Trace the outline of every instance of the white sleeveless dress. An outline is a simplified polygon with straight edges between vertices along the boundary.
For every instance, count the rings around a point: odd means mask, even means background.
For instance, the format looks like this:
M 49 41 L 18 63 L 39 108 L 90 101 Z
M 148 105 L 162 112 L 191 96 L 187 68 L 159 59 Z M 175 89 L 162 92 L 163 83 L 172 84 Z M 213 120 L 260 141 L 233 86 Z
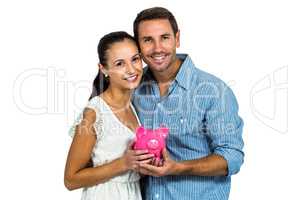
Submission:
M 120 157 L 124 154 L 129 142 L 135 138 L 135 133 L 119 121 L 119 120 L 114 114 L 106 102 L 101 97 L 97 96 L 89 101 L 86 107 L 94 110 L 96 114 L 96 120 L 94 124 L 94 128 L 97 136 L 97 140 L 91 155 L 94 167 L 104 164 Z M 142 200 L 139 182 L 140 177 L 138 173 L 133 171 L 130 171 L 122 175 L 115 177 L 104 183 L 89 187 L 83 189 L 81 200 Z M 82 113 L 71 128 L 69 133 L 73 138 L 76 126 L 82 121 Z M 138 120 L 138 118 L 135 110 L 131 103 L 131 107 Z

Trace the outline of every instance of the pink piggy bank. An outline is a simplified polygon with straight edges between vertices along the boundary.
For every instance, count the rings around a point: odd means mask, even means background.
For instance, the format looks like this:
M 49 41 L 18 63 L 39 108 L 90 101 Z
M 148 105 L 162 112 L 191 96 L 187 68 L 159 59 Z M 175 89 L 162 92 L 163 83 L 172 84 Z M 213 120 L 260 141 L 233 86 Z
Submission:
M 169 132 L 169 129 L 165 127 L 161 127 L 157 129 L 151 130 L 153 129 L 145 129 L 144 127 L 140 126 L 136 131 L 136 137 L 134 147 L 135 150 L 148 150 L 150 154 L 154 154 L 154 158 L 158 159 L 159 161 L 162 156 L 162 151 L 164 147 L 165 149 L 165 140 Z

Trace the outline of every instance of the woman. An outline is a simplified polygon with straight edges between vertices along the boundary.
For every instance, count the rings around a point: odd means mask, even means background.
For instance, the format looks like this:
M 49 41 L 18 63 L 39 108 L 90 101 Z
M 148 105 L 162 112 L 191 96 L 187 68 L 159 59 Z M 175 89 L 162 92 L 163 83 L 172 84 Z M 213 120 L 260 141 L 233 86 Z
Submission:
M 73 141 L 70 148 L 65 169 L 65 185 L 70 191 L 79 188 L 84 188 L 83 192 L 82 199 L 100 199 L 104 200 L 119 199 L 132 199 L 137 200 L 141 199 L 139 181 L 140 175 L 135 171 L 138 167 L 139 163 L 150 163 L 154 155 L 148 154 L 146 150 L 136 151 L 132 150 L 133 141 L 135 137 L 135 130 L 140 124 L 134 108 L 130 102 L 132 91 L 139 85 L 142 75 L 142 61 L 134 38 L 125 32 L 114 32 L 104 36 L 100 41 L 98 46 L 99 66 L 99 72 L 94 82 L 94 89 L 89 101 L 84 111 L 71 130 Z M 92 162 L 92 166 L 88 164 Z

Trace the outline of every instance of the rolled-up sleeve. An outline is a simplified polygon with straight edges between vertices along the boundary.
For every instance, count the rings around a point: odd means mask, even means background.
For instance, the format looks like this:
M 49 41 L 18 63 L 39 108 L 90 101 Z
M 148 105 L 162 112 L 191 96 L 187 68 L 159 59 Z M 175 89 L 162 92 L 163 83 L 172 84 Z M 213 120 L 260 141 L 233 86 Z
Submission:
M 212 96 L 210 106 L 206 113 L 206 121 L 207 133 L 209 137 L 211 142 L 210 146 L 213 153 L 221 156 L 227 161 L 228 169 L 228 176 L 235 174 L 239 171 L 242 164 L 244 160 L 244 154 L 243 149 L 244 143 L 242 138 L 243 122 L 241 118 L 238 114 L 238 104 L 234 95 L 231 89 L 224 84 L 221 88 L 220 86 L 218 93 Z

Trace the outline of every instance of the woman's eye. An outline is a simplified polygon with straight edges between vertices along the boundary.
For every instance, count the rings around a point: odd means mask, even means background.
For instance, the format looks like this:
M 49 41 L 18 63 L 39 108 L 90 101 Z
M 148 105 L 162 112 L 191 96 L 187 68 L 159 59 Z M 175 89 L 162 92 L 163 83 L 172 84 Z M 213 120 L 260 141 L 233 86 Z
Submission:
M 136 58 L 132 58 L 134 59 L 131 61 L 136 62 L 140 61 L 140 57 L 134 57 Z
M 122 62 L 119 62 L 115 64 L 117 67 L 121 67 L 122 66 Z

